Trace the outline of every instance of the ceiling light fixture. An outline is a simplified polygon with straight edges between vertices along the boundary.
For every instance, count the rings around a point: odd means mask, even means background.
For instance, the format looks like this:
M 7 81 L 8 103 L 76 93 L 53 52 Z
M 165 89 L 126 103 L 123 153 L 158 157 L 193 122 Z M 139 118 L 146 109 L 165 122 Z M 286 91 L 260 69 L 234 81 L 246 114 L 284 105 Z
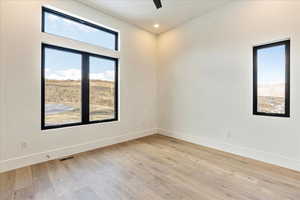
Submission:
M 161 26 L 158 24 L 154 24 L 154 26 L 153 24 L 154 28 L 159 28 Z

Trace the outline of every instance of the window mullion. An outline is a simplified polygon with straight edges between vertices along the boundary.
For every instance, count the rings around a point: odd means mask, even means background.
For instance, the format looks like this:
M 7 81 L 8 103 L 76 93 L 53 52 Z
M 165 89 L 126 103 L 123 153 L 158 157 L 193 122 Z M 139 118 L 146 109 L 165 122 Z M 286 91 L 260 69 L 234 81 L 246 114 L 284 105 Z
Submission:
M 83 53 L 82 56 L 82 122 L 84 123 L 88 123 L 89 121 L 89 56 L 87 53 Z

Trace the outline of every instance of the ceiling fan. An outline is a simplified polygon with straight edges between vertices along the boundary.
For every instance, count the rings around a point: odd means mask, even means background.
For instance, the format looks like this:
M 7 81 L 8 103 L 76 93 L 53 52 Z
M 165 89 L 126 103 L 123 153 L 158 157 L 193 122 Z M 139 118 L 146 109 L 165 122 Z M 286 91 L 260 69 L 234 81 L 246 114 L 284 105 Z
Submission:
M 153 0 L 154 3 L 157 9 L 163 8 L 162 7 L 162 5 L 161 0 Z

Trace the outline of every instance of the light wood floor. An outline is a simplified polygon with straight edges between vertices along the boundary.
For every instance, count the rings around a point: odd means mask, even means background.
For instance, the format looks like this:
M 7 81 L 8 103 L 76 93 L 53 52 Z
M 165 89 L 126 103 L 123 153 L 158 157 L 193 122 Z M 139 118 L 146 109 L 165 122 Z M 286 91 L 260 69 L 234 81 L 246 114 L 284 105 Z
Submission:
M 88 152 L 76 155 L 73 160 L 60 161 L 56 160 L 0 174 L 0 200 L 25 200 L 29 199 L 40 200 L 167 200 L 254 200 L 300 200 L 300 173 L 222 152 L 159 135 L 152 136 Z

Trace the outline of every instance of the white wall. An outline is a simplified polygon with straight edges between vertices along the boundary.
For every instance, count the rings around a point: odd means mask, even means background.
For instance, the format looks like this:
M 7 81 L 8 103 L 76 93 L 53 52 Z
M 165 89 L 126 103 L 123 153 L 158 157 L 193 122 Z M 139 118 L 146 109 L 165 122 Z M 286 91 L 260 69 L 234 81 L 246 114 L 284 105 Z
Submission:
M 0 171 L 46 160 L 46 154 L 53 158 L 82 151 L 141 136 L 154 133 L 157 126 L 156 118 L 157 99 L 156 48 L 156 36 L 108 16 L 104 15 L 93 9 L 73 1 L 47 0 L 5 0 L 0 12 L 4 16 L 3 23 L 4 30 L 0 35 L 5 39 L 0 43 L 3 50 L 4 66 L 0 79 L 5 84 L 1 88 L 1 112 L 4 119 L 0 118 L 3 131 L 0 136 L 1 142 L 2 157 L 0 163 Z M 59 41 L 59 39 L 51 36 L 43 36 L 41 32 L 41 5 L 50 5 L 103 25 L 119 30 L 121 39 L 120 64 L 120 121 L 114 122 L 44 131 L 40 131 L 41 83 L 41 42 L 45 40 Z M 28 142 L 28 147 L 22 150 L 21 142 Z
M 160 127 L 161 132 L 193 142 L 300 170 L 300 135 L 298 129 L 300 108 L 297 102 L 300 97 L 296 90 L 300 84 L 296 74 L 300 74 L 300 37 L 300 3 L 295 1 L 264 1 L 235 2 L 198 18 L 160 36 L 158 40 L 159 52 L 156 51 L 156 36 L 98 12 L 77 2 L 56 0 L 0 0 L 6 2 L 0 9 L 0 157 L 0 171 L 47 160 L 46 155 L 51 155 L 50 159 L 153 133 L 156 127 Z M 41 4 L 47 4 L 120 31 L 121 38 L 120 67 L 120 121 L 116 122 L 52 130 L 44 132 L 40 130 L 40 41 L 60 42 L 58 38 L 40 34 Z M 280 40 L 291 37 L 291 119 L 252 116 L 252 45 Z M 28 142 L 28 147 L 22 150 L 20 142 Z M 160 65 L 157 70 L 156 54 L 159 54 Z M 157 99 L 156 93 L 157 87 L 159 94 Z
M 168 134 L 197 143 L 280 165 L 300 170 L 300 87 L 300 1 L 248 1 L 231 3 L 212 12 L 191 21 L 179 27 L 160 36 L 158 41 L 160 58 L 159 79 L 159 125 L 162 133 Z M 291 119 L 256 116 L 252 116 L 252 46 L 284 39 L 291 38 Z
M 2 10 L 2 0 L 0 0 L 0 163 L 3 157 L 3 143 L 2 145 L 3 139 L 2 140 L 3 134 L 4 127 L 3 126 L 4 112 L 1 111 L 4 109 L 3 101 L 4 99 L 4 82 L 2 78 L 2 75 L 4 71 L 2 51 L 2 45 L 1 45 L 3 41 L 2 38 L 3 34 L 2 29 L 2 16 L 3 12 L 1 12 Z

